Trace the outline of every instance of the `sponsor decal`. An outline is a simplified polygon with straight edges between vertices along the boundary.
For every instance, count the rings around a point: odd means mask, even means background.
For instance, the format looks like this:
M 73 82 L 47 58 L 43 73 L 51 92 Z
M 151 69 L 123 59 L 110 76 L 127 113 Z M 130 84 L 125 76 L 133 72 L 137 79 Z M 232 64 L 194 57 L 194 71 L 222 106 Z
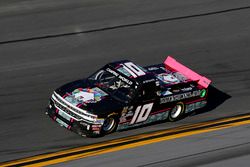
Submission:
M 120 75 L 115 71 L 109 68 L 107 68 L 106 71 L 110 72 L 112 74 L 117 77 Z
M 133 82 L 126 78 L 120 75 L 116 72 L 113 70 L 109 68 L 107 68 L 106 71 L 110 72 L 112 74 L 117 77 L 121 80 L 129 85 L 132 85 L 133 83 Z
M 126 117 L 133 116 L 134 114 L 134 112 L 133 111 L 129 111 L 126 113 Z
M 101 126 L 104 122 L 104 119 L 97 119 L 93 122 L 96 124 L 101 124 Z
M 190 87 L 185 87 L 187 88 L 182 88 L 181 91 L 191 91 L 193 89 Z
M 198 91 L 189 92 L 175 95 L 164 97 L 160 99 L 160 104 L 166 103 L 168 102 L 172 102 L 181 100 L 193 97 L 200 96 L 201 90 L 196 90 Z
M 180 82 L 181 81 L 177 79 L 174 75 L 166 73 L 162 73 L 162 74 L 157 75 L 157 78 L 166 84 L 176 84 Z
M 179 80 L 182 82 L 186 81 L 188 79 L 179 72 L 175 72 L 171 74 L 173 75 Z
M 114 83 L 114 84 L 109 87 L 113 90 L 115 90 L 121 88 L 127 88 L 131 87 L 120 80 L 119 80 L 115 82 Z
M 122 111 L 122 113 L 120 119 L 120 123 L 127 122 L 129 117 L 131 117 L 135 114 L 134 113 L 130 107 L 130 109 L 129 111 L 128 109 L 129 107 L 124 107 Z
M 93 87 L 95 88 L 78 88 L 73 91 L 73 92 L 67 94 L 69 95 L 65 97 L 65 101 L 66 100 L 75 106 L 78 106 L 79 104 L 88 103 L 95 103 L 102 100 L 104 97 L 108 95 L 103 91 L 97 87 Z
M 148 69 L 150 71 L 160 70 L 159 69 L 158 67 L 150 67 L 146 69 Z
M 186 104 L 186 108 L 185 113 L 188 113 L 193 111 L 197 109 L 199 109 L 205 107 L 205 106 L 207 103 L 207 101 L 203 100 L 205 101 L 201 101 L 189 104 Z
M 92 128 L 90 128 L 94 131 L 100 131 L 101 129 L 101 125 L 92 125 Z
M 167 110 L 163 112 L 158 113 L 160 112 L 155 113 L 157 114 L 152 113 L 149 115 L 146 121 L 137 123 L 135 124 L 130 124 L 130 122 L 126 122 L 118 125 L 117 131 L 118 130 L 123 130 L 128 128 L 140 126 L 151 123 L 158 121 L 165 120 L 167 119 L 169 114 L 169 110 Z
M 177 93 L 180 92 L 180 89 L 173 89 L 172 91 L 173 93 Z
M 174 94 L 168 90 L 164 91 L 160 94 L 163 96 L 166 96 Z
M 177 84 L 181 82 L 184 82 L 188 79 L 181 74 L 182 73 L 176 72 L 170 72 L 168 73 L 164 73 L 157 75 L 157 78 L 166 84 Z
M 92 127 L 99 128 L 103 125 L 92 125 Z
M 158 80 L 155 82 L 156 86 L 159 86 L 160 84 L 160 82 Z
M 155 81 L 154 77 L 153 79 L 145 80 L 144 79 L 143 84 L 150 83 L 151 82 L 155 82 Z

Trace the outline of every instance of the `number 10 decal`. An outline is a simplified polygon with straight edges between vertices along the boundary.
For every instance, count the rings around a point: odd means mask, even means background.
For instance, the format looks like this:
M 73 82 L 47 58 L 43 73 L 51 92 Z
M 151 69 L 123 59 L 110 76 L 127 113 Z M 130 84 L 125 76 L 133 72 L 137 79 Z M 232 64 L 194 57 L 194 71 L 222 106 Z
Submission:
M 148 117 L 152 109 L 153 105 L 153 103 L 148 103 L 150 104 L 146 104 L 142 106 L 138 106 L 135 111 L 135 113 L 130 123 L 130 124 L 139 123 L 144 121 L 147 120 Z
M 124 63 L 123 68 L 125 69 L 135 78 L 139 76 L 145 75 L 145 72 L 142 70 L 137 66 L 133 63 L 131 62 L 126 62 L 128 63 Z

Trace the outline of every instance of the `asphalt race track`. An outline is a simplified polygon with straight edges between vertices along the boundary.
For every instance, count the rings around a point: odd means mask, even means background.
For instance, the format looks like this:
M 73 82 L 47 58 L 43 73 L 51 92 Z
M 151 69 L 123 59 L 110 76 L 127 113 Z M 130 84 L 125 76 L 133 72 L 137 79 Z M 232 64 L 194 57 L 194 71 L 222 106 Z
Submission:
M 0 144 L 0 162 L 51 152 L 138 134 L 189 124 L 249 113 L 250 107 L 250 0 L 235 0 L 191 0 L 187 1 L 177 0 L 136 0 L 132 1 L 126 0 L 76 0 L 72 1 L 60 0 L 51 1 L 47 0 L 13 0 L 9 1 L 0 1 L 0 111 L 1 115 Z M 100 138 L 83 138 L 59 126 L 48 118 L 44 113 L 49 97 L 55 88 L 67 82 L 82 78 L 89 75 L 106 63 L 122 59 L 129 59 L 142 65 L 156 64 L 163 62 L 167 55 L 172 55 L 179 61 L 211 79 L 213 83 L 210 93 L 211 98 L 208 108 L 183 120 L 173 123 L 168 122 L 131 130 L 119 132 Z M 243 126 L 230 129 L 173 140 L 117 152 L 112 154 L 117 156 L 117 159 L 106 156 L 106 161 L 96 158 L 81 159 L 81 163 L 99 166 L 106 162 L 111 166 L 115 166 L 115 160 L 121 162 L 118 166 L 126 166 L 126 162 L 130 160 L 130 166 L 193 166 L 202 165 L 207 166 L 217 157 L 216 163 L 211 166 L 222 166 L 226 164 L 247 166 L 247 157 L 249 160 L 250 146 L 247 142 L 250 137 L 249 126 Z M 163 147 L 167 155 L 152 159 L 150 152 L 161 154 Z M 143 156 L 139 159 L 131 158 L 135 153 Z M 71 166 L 79 166 L 78 162 L 72 161 Z M 222 160 L 227 160 L 224 164 L 218 160 L 221 155 Z M 186 154 L 193 155 L 190 161 Z M 219 154 L 223 150 L 228 154 Z M 240 157 L 233 156 L 240 152 Z M 185 154 L 180 150 L 188 150 Z

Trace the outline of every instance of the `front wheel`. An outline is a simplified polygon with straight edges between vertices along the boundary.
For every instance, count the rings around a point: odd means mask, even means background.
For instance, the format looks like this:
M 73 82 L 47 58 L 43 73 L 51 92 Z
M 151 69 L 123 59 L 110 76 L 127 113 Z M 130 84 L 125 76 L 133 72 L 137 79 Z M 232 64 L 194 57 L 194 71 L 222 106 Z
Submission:
M 117 117 L 111 116 L 106 118 L 102 127 L 101 132 L 103 135 L 109 134 L 115 131 L 118 125 L 118 121 Z
M 169 113 L 169 118 L 168 116 L 169 121 L 173 122 L 178 120 L 182 117 L 184 112 L 185 106 L 182 102 L 178 102 L 175 106 Z

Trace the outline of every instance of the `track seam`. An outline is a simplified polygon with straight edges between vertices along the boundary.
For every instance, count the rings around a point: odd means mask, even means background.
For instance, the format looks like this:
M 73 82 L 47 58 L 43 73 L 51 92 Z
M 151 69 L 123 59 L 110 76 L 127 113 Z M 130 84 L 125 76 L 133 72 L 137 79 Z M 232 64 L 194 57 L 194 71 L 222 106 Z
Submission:
M 4 41 L 0 41 L 0 45 L 15 43 L 22 42 L 37 40 L 52 38 L 54 38 L 66 36 L 71 36 L 81 34 L 85 34 L 89 33 L 105 31 L 109 30 L 125 28 L 130 27 L 134 27 L 142 25 L 154 24 L 162 22 L 166 22 L 170 21 L 186 19 L 190 18 L 201 17 L 206 16 L 219 14 L 224 13 L 232 12 L 242 10 L 250 9 L 250 6 L 244 6 L 246 7 L 241 7 L 228 9 L 217 11 L 191 15 L 175 17 L 171 18 L 166 18 L 148 21 L 140 22 L 136 23 L 126 24 L 114 26 L 107 27 L 88 30 L 76 32 L 63 33 L 59 34 L 54 34 L 42 36 L 32 37 L 20 39 L 10 40 Z

